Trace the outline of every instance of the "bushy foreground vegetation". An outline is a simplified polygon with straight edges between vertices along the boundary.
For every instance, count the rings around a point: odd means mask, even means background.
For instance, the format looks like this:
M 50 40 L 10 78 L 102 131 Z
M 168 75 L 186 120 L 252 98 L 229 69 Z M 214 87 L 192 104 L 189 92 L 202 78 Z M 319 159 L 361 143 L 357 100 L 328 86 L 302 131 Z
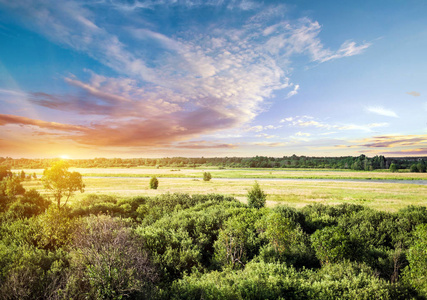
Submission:
M 257 182 L 248 193 L 248 206 L 232 198 L 215 194 L 207 195 L 165 194 L 154 197 L 139 197 L 120 199 L 112 196 L 91 194 L 71 204 L 60 202 L 84 187 L 80 176 L 67 171 L 67 166 L 59 163 L 44 172 L 43 182 L 54 198 L 53 203 L 34 190 L 26 191 L 21 184 L 22 176 L 13 174 L 8 170 L 0 175 L 0 299 L 427 299 L 427 208 L 410 206 L 395 213 L 381 212 L 358 205 L 344 204 L 336 206 L 310 205 L 299 210 L 285 206 L 265 208 L 265 194 Z

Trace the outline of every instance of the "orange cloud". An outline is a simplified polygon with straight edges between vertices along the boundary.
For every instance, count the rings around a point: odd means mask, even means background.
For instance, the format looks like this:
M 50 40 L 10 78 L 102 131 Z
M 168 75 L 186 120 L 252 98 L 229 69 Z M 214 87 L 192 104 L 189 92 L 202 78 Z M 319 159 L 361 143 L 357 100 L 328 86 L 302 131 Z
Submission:
M 12 115 L 0 114 L 0 126 L 11 124 L 21 125 L 34 126 L 44 129 L 57 130 L 61 131 L 74 132 L 81 132 L 86 130 L 86 128 L 82 126 L 65 124 L 58 123 L 32 119 L 24 117 Z

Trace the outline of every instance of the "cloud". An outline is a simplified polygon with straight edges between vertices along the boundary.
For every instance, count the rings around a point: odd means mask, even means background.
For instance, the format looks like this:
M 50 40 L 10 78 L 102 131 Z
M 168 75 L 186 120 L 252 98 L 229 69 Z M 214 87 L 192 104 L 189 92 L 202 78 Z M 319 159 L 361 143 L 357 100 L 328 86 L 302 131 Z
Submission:
M 109 1 L 112 5 L 118 9 L 126 11 L 131 11 L 140 9 L 144 9 L 153 10 L 161 6 L 166 7 L 164 6 L 174 7 L 197 8 L 202 6 L 215 7 L 220 7 L 225 6 L 226 9 L 233 10 L 239 9 L 244 11 L 248 10 L 252 10 L 260 7 L 260 4 L 254 1 L 244 0 L 239 0 L 227 1 L 219 0 L 197 1 L 190 0 L 180 1 L 158 0 L 150 0 L 132 1 L 132 2 L 116 0 Z
M 303 136 L 308 137 L 312 135 L 309 133 L 298 132 L 294 134 L 296 135 L 294 136 L 305 137 Z
M 0 87 L 0 93 L 3 94 L 12 96 L 25 97 L 26 97 L 27 94 L 25 92 L 13 90 L 5 89 L 1 89 Z
M 123 2 L 119 1 L 101 1 L 90 3 L 75 1 L 60 2 L 52 0 L 37 1 L 24 0 L 6 1 L 0 0 L 4 7 L 31 30 L 35 31 L 57 44 L 85 54 L 115 71 L 117 75 L 109 77 L 90 72 L 90 78 L 85 80 L 72 75 L 66 76 L 65 81 L 75 89 L 67 94 L 35 92 L 29 94 L 29 101 L 41 106 L 76 114 L 96 115 L 91 124 L 72 138 L 78 143 L 97 146 L 164 145 L 228 129 L 244 127 L 269 106 L 266 102 L 276 91 L 290 89 L 288 97 L 297 94 L 299 87 L 291 82 L 289 65 L 295 55 L 307 55 L 312 62 L 322 63 L 330 60 L 362 53 L 369 45 L 346 41 L 335 51 L 325 47 L 319 37 L 321 27 L 319 23 L 308 18 L 289 20 L 284 19 L 284 6 L 264 6 L 254 1 L 166 1 L 162 0 Z M 165 32 L 162 26 L 143 20 L 137 23 L 127 22 L 140 10 L 169 9 L 178 6 L 191 9 L 214 6 L 233 10 L 245 10 L 245 19 L 237 25 L 224 17 L 201 27 L 191 26 L 175 32 Z M 117 14 L 123 23 L 108 23 L 97 11 L 104 11 Z M 298 121 L 297 126 L 312 126 L 329 129 L 335 127 L 313 120 Z M 266 126 L 260 131 L 275 128 Z
M 260 126 L 262 125 L 256 125 L 258 126 L 253 126 L 247 129 L 246 130 L 246 131 L 251 132 L 259 132 L 267 130 L 272 130 L 277 129 L 283 127 L 280 125 L 276 126 L 272 125 Z
M 178 148 L 191 149 L 233 149 L 238 147 L 237 145 L 233 144 L 222 143 L 203 141 L 190 141 L 186 142 L 181 142 L 175 145 L 174 147 Z
M 329 130 L 333 129 L 338 130 L 357 130 L 371 132 L 373 128 L 384 127 L 390 126 L 389 124 L 384 122 L 385 123 L 374 123 L 361 125 L 353 124 L 330 124 L 320 121 L 314 120 L 314 118 L 310 116 L 298 116 L 294 117 L 290 117 L 282 119 L 279 123 L 286 123 L 290 126 L 303 127 L 312 127 L 316 128 Z
M 423 148 L 411 149 L 400 150 L 402 151 L 396 151 L 384 152 L 384 155 L 389 155 L 408 156 L 426 156 L 427 154 L 427 147 Z
M 279 137 L 275 135 L 270 135 L 263 133 L 256 135 L 256 137 L 264 138 L 268 139 L 277 138 Z
M 287 145 L 287 143 L 279 142 L 271 142 L 273 143 L 265 142 L 256 142 L 258 143 L 254 143 L 252 144 L 258 146 L 275 147 L 282 147 Z
M 317 51 L 322 54 L 317 58 L 314 60 L 317 60 L 321 62 L 325 62 L 333 59 L 337 59 L 339 58 L 352 56 L 360 54 L 372 44 L 368 43 L 365 43 L 361 45 L 357 46 L 355 42 L 351 41 L 345 41 L 341 46 L 339 50 L 334 53 L 325 53 L 325 51 Z
M 33 126 L 43 129 L 56 130 L 68 132 L 83 132 L 87 129 L 85 127 L 76 125 L 63 124 L 54 122 L 48 122 L 40 120 L 36 120 L 24 117 L 12 115 L 0 114 L 0 126 L 10 125 Z
M 406 92 L 406 94 L 416 97 L 419 97 L 421 94 L 420 93 L 415 91 L 410 91 L 412 92 Z
M 379 136 L 363 140 L 361 142 L 368 142 L 360 145 L 362 146 L 372 148 L 388 148 L 406 146 L 411 146 L 425 144 L 427 143 L 427 136 L 419 135 L 415 135 L 401 136 L 397 135 L 395 136 Z
M 287 95 L 286 98 L 289 98 L 297 94 L 299 89 L 299 85 L 295 85 L 294 90 L 290 91 Z
M 370 106 L 365 108 L 367 112 L 376 114 L 389 117 L 393 117 L 398 118 L 398 115 L 393 111 L 380 106 Z

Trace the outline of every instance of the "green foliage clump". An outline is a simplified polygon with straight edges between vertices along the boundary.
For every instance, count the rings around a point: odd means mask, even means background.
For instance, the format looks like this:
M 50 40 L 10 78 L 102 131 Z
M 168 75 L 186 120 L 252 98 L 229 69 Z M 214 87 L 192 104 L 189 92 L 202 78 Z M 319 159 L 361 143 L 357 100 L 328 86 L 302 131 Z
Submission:
M 258 235 L 256 224 L 257 221 L 264 212 L 251 209 L 247 210 L 239 210 L 238 213 L 226 220 L 218 234 L 218 238 L 214 245 L 215 249 L 215 261 L 219 266 L 235 268 L 241 268 L 257 254 L 261 244 L 261 240 Z
M 159 184 L 159 183 L 158 179 L 154 176 L 150 179 L 149 185 L 151 190 L 152 189 L 157 189 Z
M 331 226 L 318 230 L 311 235 L 311 241 L 314 249 L 319 260 L 324 264 L 328 264 L 338 262 L 343 260 L 351 255 L 352 246 L 348 236 L 344 230 L 340 227 L 336 226 Z
M 153 285 L 157 278 L 156 272 L 149 259 L 147 253 L 143 248 L 142 240 L 132 232 L 131 228 L 122 219 L 101 215 L 99 216 L 90 216 L 80 223 L 73 234 L 72 249 L 70 253 L 71 259 L 71 271 L 67 277 L 67 283 L 63 290 L 69 297 L 100 299 L 146 298 L 150 296 Z
M 25 190 L 21 183 L 21 179 L 20 178 L 15 176 L 10 176 L 12 177 L 5 177 L 0 183 L 0 194 L 7 197 L 12 198 L 19 195 L 23 195 L 25 192 Z
M 60 209 L 64 207 L 74 192 L 79 191 L 83 194 L 85 185 L 82 180 L 82 175 L 77 172 L 68 172 L 69 164 L 64 161 L 58 161 L 50 168 L 44 170 L 42 180 L 46 189 L 52 191 L 55 200 L 57 204 L 57 208 Z M 61 205 L 61 199 L 65 196 L 66 198 L 65 203 Z
M 405 299 L 415 296 L 403 288 L 399 289 L 384 280 L 378 278 L 373 270 L 366 266 L 347 262 L 328 266 L 318 271 L 305 270 L 299 271 L 284 264 L 256 262 L 249 262 L 243 270 L 226 269 L 221 272 L 215 271 L 204 274 L 195 272 L 173 283 L 168 297 L 175 299 L 320 299 Z
M 212 177 L 210 172 L 204 172 L 203 175 L 203 181 L 210 181 Z
M 51 202 L 47 200 L 43 197 L 34 188 L 29 191 L 25 192 L 25 194 L 12 203 L 8 208 L 7 214 L 14 217 L 18 218 L 20 217 L 27 218 L 38 215 L 44 212 L 50 206 Z
M 427 224 L 423 224 L 416 227 L 414 234 L 414 244 L 410 248 L 407 255 L 409 264 L 405 271 L 405 280 L 409 282 L 422 296 L 427 297 L 427 272 L 426 274 L 427 266 Z
M 68 209 L 59 209 L 55 206 L 51 206 L 43 213 L 32 220 L 36 232 L 34 237 L 39 247 L 45 249 L 57 249 L 61 247 L 65 247 L 69 245 L 72 239 L 72 234 L 77 225 L 77 220 L 71 217 Z
M 256 180 L 250 192 L 249 190 L 247 196 L 248 202 L 248 206 L 253 208 L 257 208 L 258 209 L 264 207 L 266 202 L 266 195 L 262 189 L 260 187 L 257 181 Z
M 397 172 L 398 170 L 398 166 L 394 163 L 392 163 L 389 168 L 390 172 Z

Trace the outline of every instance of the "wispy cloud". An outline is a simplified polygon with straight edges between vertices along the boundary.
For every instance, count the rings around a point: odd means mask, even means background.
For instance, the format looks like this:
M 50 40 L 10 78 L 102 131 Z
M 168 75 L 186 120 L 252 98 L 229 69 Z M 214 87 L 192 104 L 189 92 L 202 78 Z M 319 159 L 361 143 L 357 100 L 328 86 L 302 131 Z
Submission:
M 255 136 L 257 137 L 269 139 L 278 138 L 278 136 L 274 135 L 264 134 L 266 133 L 262 133 Z
M 360 145 L 365 147 L 374 148 L 386 148 L 406 146 L 411 146 L 427 144 L 427 136 L 423 135 L 410 135 L 406 136 L 398 135 L 392 135 L 388 136 L 380 136 L 374 137 L 359 141 Z
M 363 153 L 372 153 L 384 155 L 409 156 L 421 156 L 426 154 L 427 144 L 427 135 L 384 135 L 382 136 L 375 136 L 358 140 L 350 140 L 341 144 L 337 144 L 334 148 L 341 149 L 358 149 L 358 152 Z
M 289 98 L 297 94 L 300 86 L 299 85 L 295 85 L 293 90 L 288 93 L 286 98 Z
M 406 94 L 416 97 L 419 97 L 421 94 L 420 93 L 415 91 L 410 91 L 412 92 L 406 92 Z
M 305 133 L 300 131 L 296 133 L 295 132 L 295 136 L 304 137 L 308 137 L 312 135 L 309 133 Z
M 233 149 L 238 147 L 238 145 L 226 143 L 211 142 L 205 141 L 189 141 L 187 142 L 181 142 L 176 144 L 175 146 L 176 148 L 193 149 L 219 149 L 217 148 L 224 149 Z
M 427 147 L 423 148 L 409 149 L 405 149 L 400 151 L 390 151 L 384 152 L 384 155 L 388 155 L 405 156 L 426 156 L 427 154 Z
M 390 124 L 383 122 L 385 123 L 373 123 L 360 125 L 354 124 L 331 124 L 321 121 L 315 120 L 315 118 L 310 116 L 297 116 L 295 117 L 288 117 L 281 120 L 280 123 L 288 124 L 288 126 L 305 127 L 311 127 L 328 130 L 334 129 L 335 130 L 357 130 L 370 132 L 374 128 L 382 127 L 386 127 Z
M 276 91 L 293 89 L 286 94 L 289 98 L 298 92 L 299 86 L 292 83 L 289 74 L 289 65 L 295 55 L 307 55 L 312 62 L 322 63 L 333 59 L 360 54 L 369 46 L 368 42 L 358 45 L 354 42 L 346 41 L 335 51 L 324 46 L 319 37 L 321 27 L 319 23 L 308 18 L 293 20 L 284 19 L 284 6 L 264 6 L 254 1 L 134 1 L 130 4 L 120 1 L 95 2 L 90 4 L 77 1 L 60 2 L 52 0 L 37 2 L 26 0 L 7 1 L 0 0 L 3 6 L 20 18 L 25 26 L 45 36 L 55 43 L 86 54 L 116 72 L 117 76 L 106 77 L 92 72 L 86 80 L 69 75 L 64 79 L 76 91 L 65 95 L 34 92 L 30 94 L 29 100 L 41 106 L 78 114 L 97 115 L 97 119 L 80 134 L 75 136 L 75 141 L 83 144 L 117 146 L 167 144 L 223 130 L 245 126 L 267 107 L 266 100 L 273 96 Z M 207 6 L 223 7 L 229 10 L 245 10 L 248 17 L 238 26 L 224 19 L 204 26 L 211 29 L 207 32 L 195 26 L 172 34 L 163 32 L 161 28 L 147 22 L 135 24 L 110 24 L 96 14 L 97 9 L 111 10 L 126 17 L 141 9 L 166 9 L 178 5 L 188 8 Z M 312 126 L 329 129 L 336 127 L 313 120 L 298 121 L 297 126 Z M 148 50 L 152 45 L 159 51 Z M 146 42 L 150 47 L 141 47 Z M 261 130 L 272 129 L 267 126 Z
M 66 132 L 82 132 L 86 130 L 86 128 L 82 126 L 74 125 L 64 124 L 53 122 L 48 122 L 40 120 L 36 120 L 24 117 L 4 114 L 0 114 L 0 126 L 10 125 L 33 126 L 44 129 L 55 130 Z
M 261 132 L 267 130 L 272 130 L 277 129 L 282 127 L 282 125 L 276 125 L 278 126 L 270 125 L 263 126 L 261 125 L 256 125 L 258 126 L 253 126 L 247 129 L 246 130 L 246 131 L 251 132 Z
M 116 0 L 111 0 L 110 3 L 118 9 L 126 11 L 131 11 L 141 9 L 148 9 L 153 10 L 159 7 L 169 6 L 170 7 L 182 7 L 191 8 L 203 6 L 214 7 L 221 7 L 225 6 L 226 9 L 233 10 L 237 9 L 244 10 L 252 10 L 260 7 L 260 3 L 253 1 L 245 0 L 229 1 L 225 4 L 228 1 L 220 0 L 209 0 L 205 1 L 181 0 L 176 1 L 162 0 L 148 0 L 132 1 L 132 2 Z
M 365 108 L 367 112 L 376 114 L 384 116 L 398 118 L 398 115 L 393 111 L 389 109 L 385 108 L 381 106 L 369 106 Z
M 281 142 L 257 142 L 252 144 L 258 146 L 271 147 L 283 147 L 287 145 L 287 143 Z

